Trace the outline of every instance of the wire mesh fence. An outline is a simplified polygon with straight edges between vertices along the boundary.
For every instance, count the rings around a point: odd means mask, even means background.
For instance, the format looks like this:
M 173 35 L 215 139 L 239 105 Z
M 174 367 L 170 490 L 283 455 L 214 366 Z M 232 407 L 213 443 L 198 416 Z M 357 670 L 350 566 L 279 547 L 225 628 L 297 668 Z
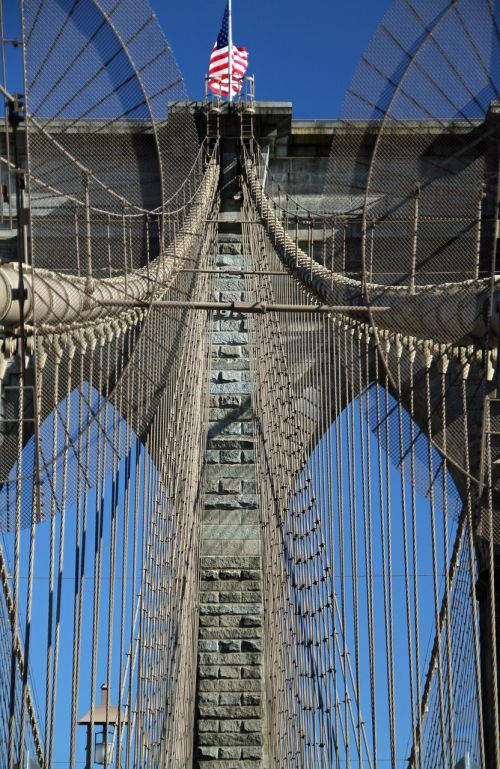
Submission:
M 481 765 L 484 759 L 478 611 L 473 587 L 478 573 L 473 535 L 473 508 L 478 482 L 470 483 L 469 431 L 483 408 L 476 400 L 486 377 L 481 359 L 459 345 L 436 345 L 394 332 L 383 332 L 385 315 L 376 316 L 380 337 L 369 321 L 350 320 L 348 306 L 344 315 L 270 313 L 252 322 L 256 422 L 263 531 L 266 631 L 266 659 L 271 759 L 274 766 L 455 766 L 465 752 Z M 274 204 L 259 192 L 251 158 L 247 158 L 244 221 L 263 221 L 246 227 L 247 250 L 255 261 L 254 292 L 269 304 L 320 303 L 333 296 L 326 291 L 344 276 L 323 274 L 279 224 Z

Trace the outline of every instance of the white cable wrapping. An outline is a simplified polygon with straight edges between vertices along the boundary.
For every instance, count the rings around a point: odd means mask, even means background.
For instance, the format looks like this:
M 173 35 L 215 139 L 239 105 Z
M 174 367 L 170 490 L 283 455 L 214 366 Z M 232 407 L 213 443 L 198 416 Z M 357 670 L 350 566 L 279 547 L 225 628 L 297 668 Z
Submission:
M 127 274 L 105 279 L 97 279 L 59 274 L 53 270 L 25 268 L 23 278 L 25 292 L 24 307 L 24 322 L 31 324 L 46 325 L 87 321 L 122 313 L 122 307 L 109 307 L 109 302 L 124 300 L 131 302 L 147 302 L 151 297 L 156 286 L 166 287 L 175 276 L 183 261 L 193 248 L 199 236 L 200 229 L 208 216 L 217 187 L 219 173 L 217 160 L 214 156 L 209 163 L 191 209 L 180 231 L 164 251 L 148 265 Z M 17 264 L 9 263 L 0 266 L 0 323 L 7 327 L 15 327 L 21 322 L 21 303 L 15 296 L 19 286 L 19 269 Z
M 377 328 L 421 339 L 427 339 L 446 344 L 464 344 L 483 339 L 488 332 L 488 310 L 491 287 L 490 279 L 420 286 L 415 288 L 415 293 L 409 293 L 407 286 L 390 286 L 368 282 L 364 293 L 362 282 L 331 271 L 309 257 L 286 232 L 270 201 L 263 191 L 256 168 L 248 158 L 245 163 L 246 179 L 255 206 L 276 246 L 278 254 L 295 276 L 311 289 L 318 299 L 326 304 L 346 306 L 346 315 L 350 306 L 390 307 L 387 312 L 377 313 Z M 495 311 L 492 322 L 493 329 L 498 336 L 500 330 L 499 315 Z M 500 289 L 496 288 L 493 306 L 497 305 L 500 298 Z

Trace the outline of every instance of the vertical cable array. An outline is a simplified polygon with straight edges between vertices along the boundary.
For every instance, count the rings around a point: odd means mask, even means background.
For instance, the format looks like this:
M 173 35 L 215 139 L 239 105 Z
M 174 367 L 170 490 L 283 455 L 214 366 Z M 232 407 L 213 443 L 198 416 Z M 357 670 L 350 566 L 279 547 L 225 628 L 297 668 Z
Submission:
M 4 634 L 6 716 L 0 736 L 9 768 L 29 759 L 50 767 L 67 757 L 71 768 L 83 759 L 94 762 L 96 744 L 109 742 L 109 760 L 136 766 L 173 766 L 191 761 L 194 706 L 198 593 L 208 359 L 207 312 L 181 307 L 161 308 L 156 301 L 203 302 L 209 295 L 207 267 L 215 249 L 218 165 L 217 146 L 208 157 L 203 149 L 183 187 L 167 206 L 143 215 L 140 227 L 149 234 L 148 251 L 159 254 L 139 271 L 126 273 L 129 291 L 135 279 L 144 286 L 144 298 L 134 303 L 125 288 L 121 298 L 129 304 L 113 309 L 103 302 L 100 319 L 62 324 L 38 323 L 27 325 L 27 360 L 19 361 L 20 344 L 14 337 L 5 339 L 4 348 L 10 352 L 3 388 L 11 392 L 4 432 L 6 478 L 0 491 L 2 530 L 3 615 L 11 621 Z M 128 233 L 138 224 L 138 213 L 121 214 L 123 268 L 132 263 L 134 244 Z M 37 374 L 36 399 L 28 375 L 33 369 Z M 81 227 L 76 233 L 85 252 L 85 237 Z M 30 627 L 37 627 L 36 644 L 30 636 Z
M 155 302 L 198 302 L 208 299 L 206 268 L 214 250 L 219 150 L 199 146 L 190 111 L 170 109 L 170 101 L 185 97 L 183 81 L 171 51 L 147 2 L 110 4 L 97 1 L 64 8 L 57 3 L 25 0 L 21 5 L 26 104 L 30 240 L 21 260 L 5 264 L 8 312 L 2 316 L 0 506 L 2 594 L 2 723 L 0 743 L 6 766 L 53 766 L 63 761 L 72 769 L 83 761 L 132 766 L 179 766 L 191 762 L 194 707 L 199 548 L 208 356 L 206 311 L 173 306 L 162 310 Z M 11 154 L 8 131 L 2 182 L 22 158 Z M 27 226 L 26 197 L 8 215 Z
M 311 259 L 295 226 L 258 187 L 259 171 L 246 155 L 244 180 L 246 250 L 252 255 L 255 293 L 268 307 L 267 313 L 255 315 L 251 325 L 262 520 L 265 593 L 267 693 L 272 766 L 371 766 L 453 767 L 466 754 L 480 765 L 484 752 L 476 597 L 477 559 L 468 551 L 474 525 L 469 516 L 478 492 L 478 478 L 470 475 L 470 428 L 480 417 L 486 377 L 482 351 L 454 344 L 437 344 L 402 332 L 384 330 L 385 314 L 377 314 L 377 327 L 344 314 L 300 311 L 299 305 L 332 302 L 344 276 L 335 271 L 329 276 L 318 258 Z M 290 308 L 287 313 L 272 311 L 273 303 Z M 310 241 L 321 239 L 321 219 Z

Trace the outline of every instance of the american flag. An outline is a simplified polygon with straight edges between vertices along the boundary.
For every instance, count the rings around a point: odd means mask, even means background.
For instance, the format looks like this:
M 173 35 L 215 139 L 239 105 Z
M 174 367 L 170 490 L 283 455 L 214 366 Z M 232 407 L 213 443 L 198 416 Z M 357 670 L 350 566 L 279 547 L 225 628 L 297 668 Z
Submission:
M 228 96 L 229 92 L 229 44 L 228 40 L 229 24 L 229 13 L 228 4 L 226 7 L 220 31 L 210 57 L 208 86 L 212 92 L 218 95 Z M 239 48 L 233 44 L 232 47 L 232 94 L 238 94 L 242 88 L 243 78 L 248 66 L 248 54 L 245 48 Z

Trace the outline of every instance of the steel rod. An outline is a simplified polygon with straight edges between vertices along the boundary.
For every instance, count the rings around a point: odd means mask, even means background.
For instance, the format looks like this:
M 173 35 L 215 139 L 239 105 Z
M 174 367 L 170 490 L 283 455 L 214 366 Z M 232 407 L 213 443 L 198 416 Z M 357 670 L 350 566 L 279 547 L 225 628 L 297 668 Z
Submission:
M 145 302 L 121 300 L 103 301 L 101 306 L 120 307 L 146 307 L 183 308 L 207 310 L 223 310 L 252 313 L 281 312 L 321 313 L 344 312 L 367 313 L 369 308 L 364 306 L 329 305 L 269 304 L 258 302 L 209 302 L 157 300 L 150 303 Z M 389 306 L 370 308 L 373 312 L 384 312 L 390 310 Z
M 211 274 L 215 274 L 223 276 L 228 275 L 263 275 L 289 278 L 291 274 L 282 270 L 248 270 L 231 268 L 227 269 L 222 267 L 217 269 L 183 269 L 179 270 L 180 273 Z
M 15 104 L 15 96 L 10 93 L 3 85 L 0 85 L 0 94 L 3 95 L 7 102 L 11 104 Z

